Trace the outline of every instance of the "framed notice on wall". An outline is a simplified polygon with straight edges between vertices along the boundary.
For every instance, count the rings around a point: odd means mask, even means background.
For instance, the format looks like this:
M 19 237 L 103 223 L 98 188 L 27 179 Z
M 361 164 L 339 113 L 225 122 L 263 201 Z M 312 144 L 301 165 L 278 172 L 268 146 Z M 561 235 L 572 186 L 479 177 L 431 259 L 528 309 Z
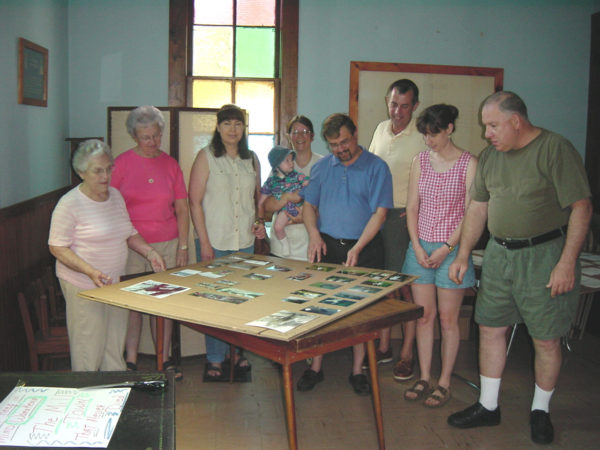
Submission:
M 19 62 L 18 85 L 18 100 L 19 104 L 23 104 L 47 107 L 48 89 L 48 51 L 47 49 L 25 39 L 19 37 Z

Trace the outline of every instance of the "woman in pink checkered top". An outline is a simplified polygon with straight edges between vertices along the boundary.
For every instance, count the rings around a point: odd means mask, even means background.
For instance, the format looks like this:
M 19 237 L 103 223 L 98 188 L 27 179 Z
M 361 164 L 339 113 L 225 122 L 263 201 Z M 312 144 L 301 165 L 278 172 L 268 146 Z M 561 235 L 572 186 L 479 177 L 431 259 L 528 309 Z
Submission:
M 411 240 L 402 271 L 420 277 L 412 283 L 411 288 L 415 303 L 424 307 L 424 316 L 417 321 L 417 344 L 421 378 L 403 394 L 407 401 L 423 401 L 424 406 L 434 408 L 443 406 L 451 398 L 450 381 L 460 341 L 458 321 L 460 309 L 465 289 L 474 285 L 475 280 L 472 262 L 462 284 L 457 285 L 448 279 L 448 267 L 456 255 L 464 212 L 469 201 L 469 190 L 476 171 L 476 157 L 453 144 L 451 137 L 456 128 L 455 123 L 458 116 L 457 108 L 450 105 L 439 104 L 428 107 L 417 119 L 417 128 L 423 135 L 427 149 L 416 156 L 412 164 L 409 185 L 407 207 L 407 224 Z M 434 337 L 434 324 L 439 311 L 442 338 L 441 349 L 442 369 L 436 387 L 431 380 L 431 366 Z

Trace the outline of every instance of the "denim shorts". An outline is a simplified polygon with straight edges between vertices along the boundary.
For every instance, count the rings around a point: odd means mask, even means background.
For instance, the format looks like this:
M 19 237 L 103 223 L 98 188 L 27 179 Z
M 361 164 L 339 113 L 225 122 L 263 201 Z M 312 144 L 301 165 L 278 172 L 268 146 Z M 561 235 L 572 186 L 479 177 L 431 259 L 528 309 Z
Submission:
M 433 269 L 425 268 L 418 263 L 411 241 L 409 245 L 402 270 L 403 273 L 420 276 L 412 283 L 417 284 L 433 284 L 438 287 L 442 288 L 455 289 L 469 288 L 475 285 L 475 276 L 473 263 L 470 256 L 468 269 L 463 279 L 462 284 L 458 285 L 449 279 L 448 274 L 450 264 L 454 261 L 458 251 L 458 245 L 445 259 L 438 269 Z M 420 243 L 429 256 L 435 250 L 445 245 L 443 242 L 427 242 L 420 239 Z

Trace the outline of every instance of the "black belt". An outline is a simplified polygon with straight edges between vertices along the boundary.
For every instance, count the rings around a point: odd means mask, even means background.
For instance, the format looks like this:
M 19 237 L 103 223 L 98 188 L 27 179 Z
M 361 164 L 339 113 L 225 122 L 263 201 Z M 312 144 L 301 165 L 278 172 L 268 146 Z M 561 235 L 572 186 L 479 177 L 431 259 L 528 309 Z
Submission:
M 358 240 L 345 239 L 341 238 L 335 238 L 325 233 L 321 233 L 322 237 L 323 237 L 330 240 L 335 242 L 342 246 L 351 246 L 355 245 Z
M 503 239 L 496 237 L 492 237 L 496 242 L 502 246 L 507 249 L 517 249 L 534 246 L 560 237 L 566 235 L 567 225 L 564 225 L 563 227 L 553 230 L 531 238 L 525 239 L 513 239 L 509 238 Z

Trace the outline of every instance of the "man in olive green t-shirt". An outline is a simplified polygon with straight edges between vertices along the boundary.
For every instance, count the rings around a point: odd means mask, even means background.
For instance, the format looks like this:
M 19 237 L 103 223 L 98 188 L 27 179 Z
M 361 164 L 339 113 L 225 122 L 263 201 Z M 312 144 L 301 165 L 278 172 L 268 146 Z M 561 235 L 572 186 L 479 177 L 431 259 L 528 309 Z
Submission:
M 480 330 L 480 367 L 481 391 L 478 403 L 448 417 L 448 424 L 460 428 L 497 425 L 501 422 L 498 398 L 501 378 L 506 360 L 506 330 L 511 324 L 524 322 L 533 341 L 535 353 L 535 390 L 530 413 L 531 439 L 537 443 L 552 443 L 554 433 L 549 414 L 549 404 L 559 374 L 562 358 L 559 338 L 568 332 L 577 308 L 580 274 L 578 256 L 587 234 L 592 211 L 589 186 L 581 158 L 569 141 L 558 135 L 533 125 L 528 120 L 526 106 L 520 97 L 511 92 L 496 92 L 483 102 L 482 117 L 486 137 L 492 145 L 482 152 L 471 191 L 471 202 L 464 217 L 459 253 L 449 269 L 449 277 L 458 284 L 466 273 L 468 256 L 479 238 L 487 221 L 491 237 L 486 249 L 482 267 L 481 285 L 476 306 L 475 318 Z

